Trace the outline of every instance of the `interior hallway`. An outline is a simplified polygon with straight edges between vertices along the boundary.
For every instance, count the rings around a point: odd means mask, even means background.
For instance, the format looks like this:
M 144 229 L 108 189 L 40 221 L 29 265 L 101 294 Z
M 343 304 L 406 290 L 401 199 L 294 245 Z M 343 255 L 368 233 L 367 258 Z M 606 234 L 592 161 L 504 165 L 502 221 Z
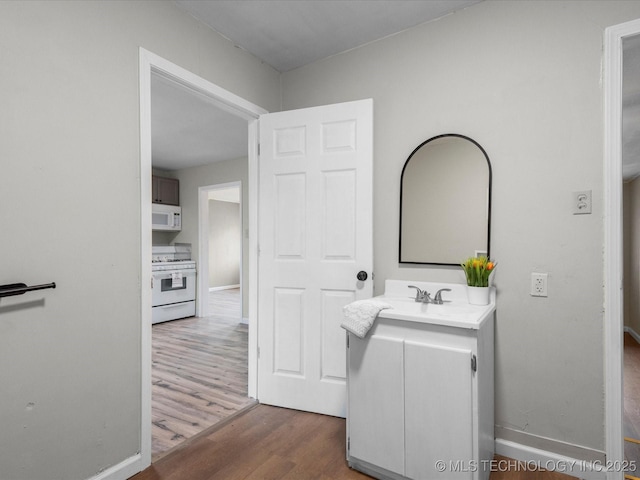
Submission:
M 253 403 L 247 396 L 248 370 L 247 354 L 248 350 L 248 327 L 239 323 L 241 315 L 241 301 L 239 289 L 210 292 L 210 309 L 213 315 L 201 318 L 194 317 L 157 324 L 152 326 L 152 458 L 154 462 L 168 451 L 184 441 Z

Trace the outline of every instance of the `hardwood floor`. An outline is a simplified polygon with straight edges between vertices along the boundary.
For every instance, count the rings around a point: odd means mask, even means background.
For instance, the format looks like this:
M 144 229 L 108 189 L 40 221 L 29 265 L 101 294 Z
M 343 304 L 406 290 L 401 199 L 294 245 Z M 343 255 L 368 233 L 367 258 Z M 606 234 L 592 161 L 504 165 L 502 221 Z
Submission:
M 247 396 L 247 340 L 248 334 L 246 325 L 239 324 L 241 305 L 239 289 L 214 292 L 210 293 L 210 310 L 214 315 L 202 318 L 195 317 L 157 324 L 152 326 L 152 460 L 156 460 L 169 450 L 182 442 L 253 403 Z
M 153 326 L 153 345 L 152 466 L 131 478 L 135 480 L 204 480 L 263 479 L 306 480 L 366 479 L 371 477 L 348 468 L 345 457 L 345 419 L 256 404 L 247 397 L 247 326 L 238 324 L 240 304 L 239 291 L 226 290 L 212 296 L 213 317 L 184 319 Z M 496 456 L 496 461 L 512 467 L 492 472 L 489 480 L 561 480 L 574 478 L 555 472 L 534 471 L 514 467 L 516 461 Z
M 298 480 L 333 480 L 366 479 L 370 477 L 349 468 L 345 458 L 345 435 L 346 423 L 344 419 L 263 405 L 257 405 L 241 414 L 230 418 L 180 446 L 142 472 L 134 476 L 131 480 L 263 480 L 267 479 Z M 490 480 L 576 480 L 560 473 L 517 468 L 515 461 L 504 457 L 495 457 L 496 465 L 511 466 L 511 468 L 497 468 L 491 473 Z
M 240 319 L 242 315 L 242 301 L 239 287 L 238 288 L 230 289 L 214 291 L 209 293 L 209 313 L 213 316 L 220 316 L 235 320 Z

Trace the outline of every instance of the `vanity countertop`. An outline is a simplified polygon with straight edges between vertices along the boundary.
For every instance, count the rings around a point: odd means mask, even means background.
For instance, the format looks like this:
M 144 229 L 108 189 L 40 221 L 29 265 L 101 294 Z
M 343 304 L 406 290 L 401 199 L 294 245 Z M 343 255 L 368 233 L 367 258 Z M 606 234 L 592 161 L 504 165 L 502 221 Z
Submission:
M 495 300 L 495 288 L 491 287 L 490 303 L 484 306 L 472 305 L 467 302 L 466 285 L 431 282 L 423 282 L 396 280 L 386 280 L 384 295 L 373 297 L 377 300 L 390 304 L 392 308 L 381 310 L 377 317 L 383 318 L 428 324 L 471 329 L 477 330 L 489 318 L 496 307 Z M 408 285 L 413 285 L 430 293 L 432 298 L 439 289 L 448 289 L 452 291 L 442 292 L 443 305 L 438 305 L 430 303 L 415 302 L 415 293 Z

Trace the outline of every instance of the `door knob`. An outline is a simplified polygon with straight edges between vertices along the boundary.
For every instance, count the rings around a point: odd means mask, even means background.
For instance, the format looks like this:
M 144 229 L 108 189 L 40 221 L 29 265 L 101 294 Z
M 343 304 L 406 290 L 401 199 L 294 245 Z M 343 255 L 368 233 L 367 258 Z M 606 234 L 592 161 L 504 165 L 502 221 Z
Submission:
M 365 271 L 361 271 L 357 273 L 357 278 L 359 281 L 363 281 L 367 280 L 368 276 L 366 272 Z

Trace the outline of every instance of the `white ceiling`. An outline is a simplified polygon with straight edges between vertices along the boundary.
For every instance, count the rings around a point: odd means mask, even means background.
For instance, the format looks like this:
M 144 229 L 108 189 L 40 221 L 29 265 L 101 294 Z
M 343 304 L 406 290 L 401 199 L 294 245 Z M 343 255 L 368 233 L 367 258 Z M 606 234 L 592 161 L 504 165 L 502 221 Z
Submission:
M 441 17 L 449 13 L 479 2 L 481 0 L 360 0 L 356 1 L 330 0 L 176 0 L 177 4 L 192 15 L 280 72 L 284 72 L 391 35 L 415 26 Z
M 151 118 L 152 140 L 152 167 L 170 171 L 243 157 L 247 155 L 248 136 L 247 122 L 219 108 L 203 95 L 193 92 L 158 75 L 151 74 Z
M 284 72 L 393 34 L 435 19 L 482 0 L 177 0 L 176 4 L 201 21 L 280 72 Z M 151 97 L 152 121 L 152 162 L 155 169 L 174 170 L 217 162 L 247 156 L 247 126 L 245 122 L 221 110 L 201 96 L 156 75 L 152 75 Z

